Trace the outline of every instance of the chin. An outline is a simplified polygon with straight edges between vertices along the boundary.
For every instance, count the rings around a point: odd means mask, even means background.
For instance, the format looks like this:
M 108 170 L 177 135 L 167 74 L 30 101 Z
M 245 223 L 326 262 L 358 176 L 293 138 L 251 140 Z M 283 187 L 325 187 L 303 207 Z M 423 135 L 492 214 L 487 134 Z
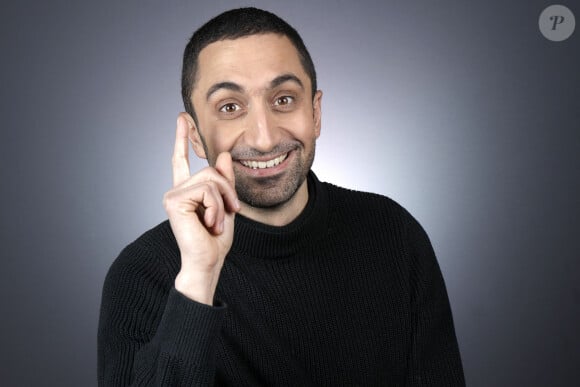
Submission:
M 238 196 L 241 201 L 255 208 L 271 209 L 283 206 L 293 198 L 306 179 L 306 176 L 300 176 L 298 179 L 294 178 L 287 182 L 283 182 L 278 179 L 266 179 L 258 184 L 245 184 L 242 182 L 236 185 Z

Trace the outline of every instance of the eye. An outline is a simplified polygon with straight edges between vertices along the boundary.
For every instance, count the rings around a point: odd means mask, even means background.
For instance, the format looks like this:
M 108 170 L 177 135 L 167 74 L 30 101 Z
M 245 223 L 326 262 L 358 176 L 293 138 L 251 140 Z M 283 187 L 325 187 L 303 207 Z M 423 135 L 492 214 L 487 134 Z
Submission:
M 286 106 L 292 104 L 294 101 L 294 97 L 290 96 L 282 96 L 275 99 L 274 104 L 276 106 Z
M 218 110 L 221 112 L 230 114 L 239 111 L 241 108 L 238 104 L 234 103 L 228 103 L 224 105 Z

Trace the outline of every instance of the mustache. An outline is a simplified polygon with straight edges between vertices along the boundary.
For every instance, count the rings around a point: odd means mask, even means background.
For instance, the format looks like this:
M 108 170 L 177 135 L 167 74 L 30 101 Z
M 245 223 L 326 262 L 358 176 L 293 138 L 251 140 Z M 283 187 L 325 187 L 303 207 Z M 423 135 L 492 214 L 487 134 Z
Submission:
M 278 156 L 282 154 L 288 153 L 293 150 L 300 148 L 300 142 L 296 141 L 287 141 L 282 143 L 278 144 L 273 148 L 267 152 L 263 152 L 249 147 L 239 147 L 233 148 L 230 152 L 232 159 L 244 160 L 256 158 L 265 158 Z

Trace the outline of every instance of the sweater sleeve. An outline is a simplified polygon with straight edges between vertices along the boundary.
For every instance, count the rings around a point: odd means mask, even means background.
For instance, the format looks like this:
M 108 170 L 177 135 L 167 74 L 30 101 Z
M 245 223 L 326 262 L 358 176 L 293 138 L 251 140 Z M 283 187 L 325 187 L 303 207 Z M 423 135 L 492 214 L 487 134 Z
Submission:
M 409 373 L 407 379 L 407 386 L 465 386 L 463 370 L 453 322 L 451 309 L 443 277 L 430 242 L 424 230 L 414 219 L 409 228 L 407 236 L 411 262 L 411 270 L 410 274 L 412 297 L 412 317 L 413 321 L 412 346 L 409 358 Z
M 100 386 L 211 386 L 215 372 L 215 344 L 225 315 L 225 306 L 209 306 L 189 300 L 175 289 L 171 278 L 164 278 L 162 265 L 142 250 L 126 248 L 111 267 L 104 282 L 98 334 L 98 381 Z

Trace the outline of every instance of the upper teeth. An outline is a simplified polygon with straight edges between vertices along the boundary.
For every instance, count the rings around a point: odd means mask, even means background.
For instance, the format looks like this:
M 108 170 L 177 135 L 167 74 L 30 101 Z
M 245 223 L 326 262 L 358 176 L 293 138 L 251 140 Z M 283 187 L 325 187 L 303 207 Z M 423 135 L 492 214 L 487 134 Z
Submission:
M 242 164 L 247 167 L 254 169 L 259 169 L 270 168 L 278 165 L 282 162 L 284 161 L 287 156 L 287 154 L 285 154 L 278 157 L 268 161 L 241 161 Z

